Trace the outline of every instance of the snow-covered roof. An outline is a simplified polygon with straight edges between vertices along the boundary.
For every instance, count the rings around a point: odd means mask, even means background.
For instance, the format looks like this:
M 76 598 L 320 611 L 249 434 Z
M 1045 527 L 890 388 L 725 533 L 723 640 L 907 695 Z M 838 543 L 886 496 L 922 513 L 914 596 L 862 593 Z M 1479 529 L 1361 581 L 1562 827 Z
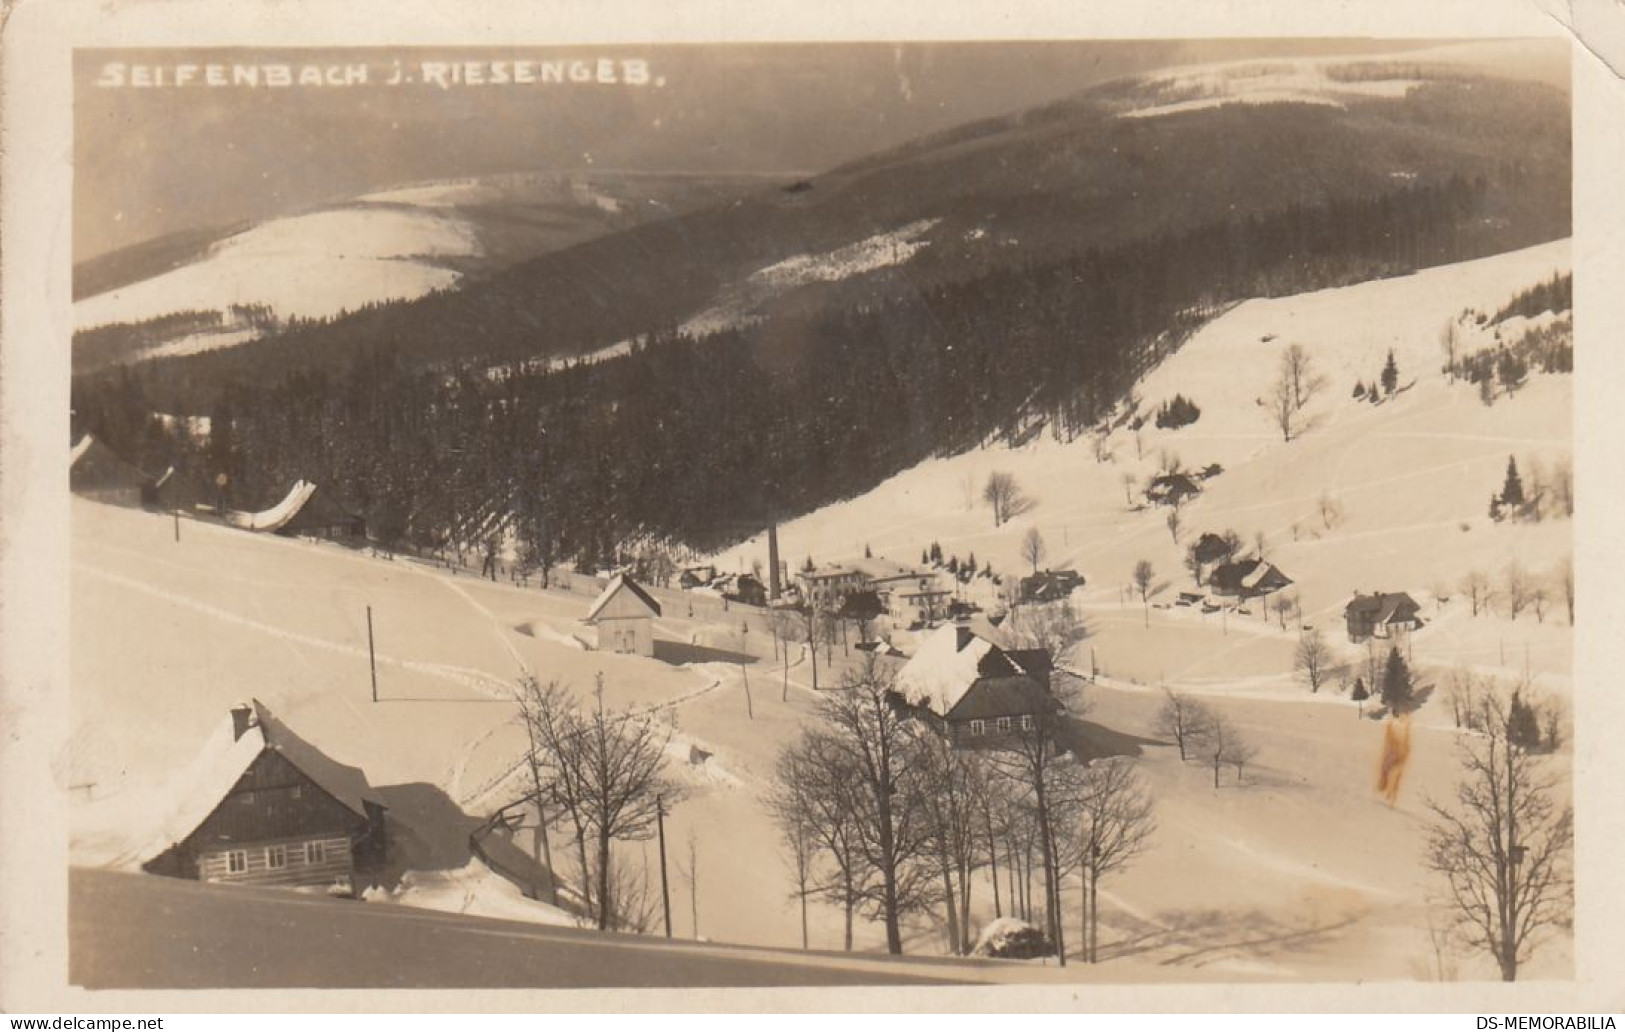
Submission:
M 275 750 L 341 804 L 362 817 L 367 817 L 367 805 L 384 806 L 360 769 L 339 763 L 294 733 L 257 700 L 252 701 L 251 725 L 238 737 L 235 717 L 230 715 L 220 723 L 203 748 L 174 784 L 180 789 L 172 807 L 142 855 L 143 861 L 151 860 L 187 838 L 210 816 L 265 749 Z
M 663 613 L 660 604 L 632 579 L 624 574 L 617 574 L 610 581 L 604 590 L 590 608 L 584 620 L 589 623 L 593 622 L 602 610 L 614 596 L 624 588 L 628 590 L 648 608 L 654 616 L 659 616 Z
M 892 689 L 911 706 L 927 708 L 939 715 L 947 715 L 981 676 L 980 669 L 983 659 L 997 648 L 993 643 L 957 625 L 945 625 L 926 638 L 897 675 Z

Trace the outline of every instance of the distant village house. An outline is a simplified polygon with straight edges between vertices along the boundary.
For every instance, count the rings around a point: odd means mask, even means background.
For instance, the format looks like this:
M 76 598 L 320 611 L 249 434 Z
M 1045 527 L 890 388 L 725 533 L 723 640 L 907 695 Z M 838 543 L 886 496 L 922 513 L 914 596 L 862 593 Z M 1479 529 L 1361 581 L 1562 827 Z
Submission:
M 1252 558 L 1223 563 L 1214 569 L 1209 579 L 1209 588 L 1216 595 L 1246 599 L 1266 596 L 1291 585 L 1294 581 L 1272 564 L 1261 559 Z
M 1356 594 L 1344 609 L 1349 642 L 1361 643 L 1374 638 L 1385 640 L 1393 639 L 1402 640 L 1423 624 L 1418 603 L 1405 592 L 1394 593 Z
M 1020 600 L 1024 603 L 1045 604 L 1067 600 L 1075 589 L 1082 587 L 1085 582 L 1084 576 L 1073 570 L 1045 570 L 1020 579 Z
M 591 606 L 584 620 L 597 630 L 597 650 L 650 657 L 654 654 L 652 620 L 662 615 L 661 606 L 646 590 L 625 574 L 617 574 Z

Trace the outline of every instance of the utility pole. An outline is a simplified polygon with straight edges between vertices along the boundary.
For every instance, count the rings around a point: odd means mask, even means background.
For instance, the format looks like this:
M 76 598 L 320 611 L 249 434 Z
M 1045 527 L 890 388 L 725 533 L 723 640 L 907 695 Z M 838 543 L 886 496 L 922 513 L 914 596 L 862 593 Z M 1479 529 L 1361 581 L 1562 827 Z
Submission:
M 659 845 L 661 884 L 663 908 L 665 937 L 672 938 L 670 905 L 664 829 L 663 797 L 657 795 L 657 829 Z
M 180 541 L 180 534 L 179 511 L 177 510 L 173 513 L 174 523 L 174 541 L 179 544 Z
M 372 698 L 373 703 L 378 703 L 378 693 L 376 671 L 376 663 L 372 613 L 372 609 L 370 605 L 366 606 L 369 652 L 369 664 L 371 676 Z

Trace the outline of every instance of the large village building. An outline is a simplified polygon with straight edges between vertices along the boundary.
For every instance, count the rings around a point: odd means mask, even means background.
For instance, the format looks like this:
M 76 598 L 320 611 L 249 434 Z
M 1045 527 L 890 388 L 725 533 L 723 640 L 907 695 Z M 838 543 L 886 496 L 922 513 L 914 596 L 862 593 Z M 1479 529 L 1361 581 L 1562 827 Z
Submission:
M 601 651 L 648 656 L 654 655 L 652 620 L 662 615 L 661 605 L 632 578 L 618 573 L 591 606 L 584 621 L 595 628 L 597 636 L 596 647 Z
M 358 874 L 382 862 L 385 849 L 384 804 L 360 769 L 339 763 L 291 731 L 259 702 L 236 706 L 179 782 L 181 795 L 156 842 L 143 856 L 143 869 L 151 873 L 209 881 L 284 886 L 312 886 L 354 892 Z
M 894 705 L 958 747 L 997 746 L 1021 735 L 1040 732 L 1060 706 L 1051 691 L 1052 664 L 1045 650 L 1006 650 L 964 625 L 949 624 L 929 635 L 896 675 L 890 692 Z
M 869 579 L 865 572 L 853 566 L 830 564 L 809 570 L 803 570 L 798 573 L 798 582 L 804 603 L 818 610 L 833 612 L 839 608 L 846 595 L 867 587 Z

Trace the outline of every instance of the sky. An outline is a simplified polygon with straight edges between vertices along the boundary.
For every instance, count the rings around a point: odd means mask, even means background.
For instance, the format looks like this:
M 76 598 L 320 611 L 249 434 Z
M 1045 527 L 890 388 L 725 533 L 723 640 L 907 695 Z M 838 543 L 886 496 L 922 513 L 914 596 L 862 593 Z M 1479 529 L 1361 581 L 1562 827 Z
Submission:
M 814 173 L 958 124 L 1050 102 L 1112 78 L 1165 66 L 1258 55 L 1373 51 L 1426 45 L 1363 40 L 1169 41 L 508 48 L 82 50 L 75 53 L 74 253 L 76 262 L 178 231 L 224 227 L 314 208 L 388 186 L 486 173 L 597 170 Z M 449 68 L 473 60 L 478 78 L 507 77 L 507 83 L 454 81 Z M 285 66 L 293 84 L 272 86 L 273 66 Z M 516 82 L 548 75 L 548 61 L 566 82 Z M 572 68 L 592 81 L 568 82 Z M 300 73 L 322 80 L 300 85 Z

